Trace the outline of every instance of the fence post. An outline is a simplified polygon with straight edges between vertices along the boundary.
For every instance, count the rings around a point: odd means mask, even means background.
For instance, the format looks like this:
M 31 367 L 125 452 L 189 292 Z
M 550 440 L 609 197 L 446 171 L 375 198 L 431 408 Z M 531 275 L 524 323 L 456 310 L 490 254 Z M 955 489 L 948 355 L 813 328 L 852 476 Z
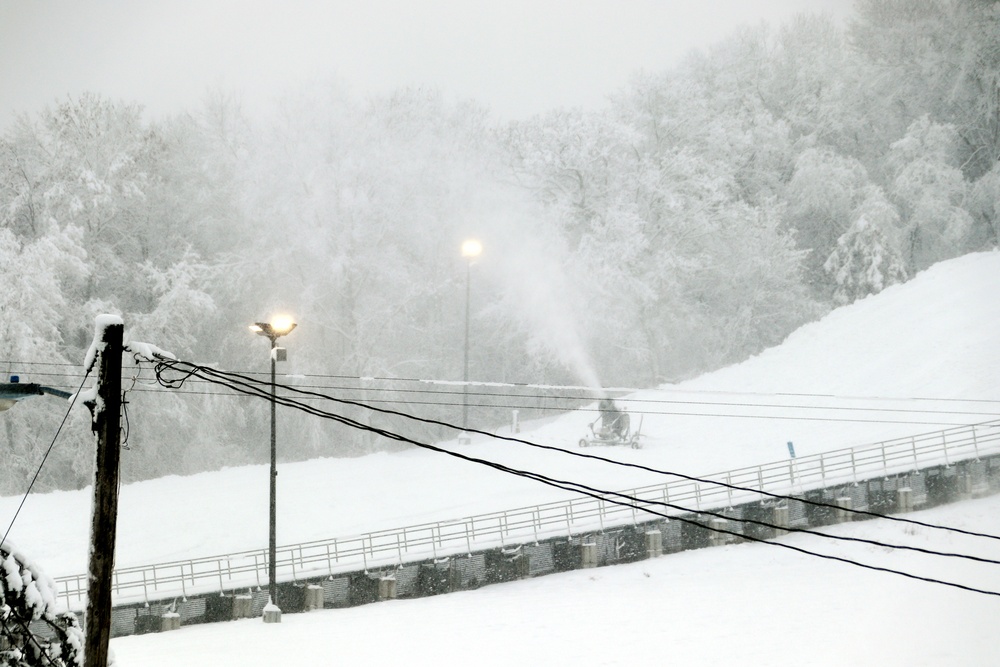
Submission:
M 731 537 L 728 533 L 722 532 L 728 529 L 728 522 L 725 518 L 717 517 L 712 517 L 709 521 L 709 527 L 710 531 L 709 538 L 709 542 L 710 546 L 721 546 L 729 543 Z
M 912 512 L 913 510 L 912 489 L 908 487 L 904 487 L 896 489 L 896 513 L 905 513 Z
M 852 508 L 853 502 L 852 497 L 848 496 L 840 496 L 835 499 L 837 509 L 835 513 L 836 522 L 840 523 L 853 520 Z
M 397 581 L 394 573 L 390 574 L 379 577 L 378 588 L 379 600 L 388 600 L 395 599 L 397 595 Z
M 781 505 L 776 503 L 772 507 L 772 522 L 774 526 L 774 535 L 777 537 L 785 534 L 790 523 L 790 509 L 787 504 Z
M 645 532 L 645 542 L 647 554 L 647 558 L 655 558 L 663 554 L 662 538 L 662 534 L 660 530 L 654 529 Z
M 591 537 L 586 537 L 581 541 L 580 548 L 581 568 L 592 568 L 598 566 L 598 562 L 597 545 Z

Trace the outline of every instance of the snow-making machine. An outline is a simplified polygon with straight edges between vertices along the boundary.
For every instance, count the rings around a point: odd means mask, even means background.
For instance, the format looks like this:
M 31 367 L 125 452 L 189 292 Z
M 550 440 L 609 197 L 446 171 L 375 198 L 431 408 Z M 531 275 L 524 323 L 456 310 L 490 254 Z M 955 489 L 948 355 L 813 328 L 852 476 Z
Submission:
M 631 418 L 627 411 L 618 408 L 614 401 L 608 397 L 600 401 L 598 405 L 600 416 L 598 420 L 589 424 L 591 435 L 580 439 L 579 446 L 584 447 L 599 445 L 627 445 L 634 449 L 641 449 L 640 434 L 642 421 L 641 416 L 638 428 L 634 432 L 631 428 Z

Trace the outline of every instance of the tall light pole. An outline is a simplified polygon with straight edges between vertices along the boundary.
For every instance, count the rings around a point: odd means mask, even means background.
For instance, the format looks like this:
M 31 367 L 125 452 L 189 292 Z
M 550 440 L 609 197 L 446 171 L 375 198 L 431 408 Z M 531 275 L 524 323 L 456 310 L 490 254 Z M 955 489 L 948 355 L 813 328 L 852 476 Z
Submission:
M 287 316 L 274 317 L 271 322 L 258 322 L 249 326 L 250 330 L 270 340 L 271 399 L 270 422 L 270 440 L 269 549 L 268 563 L 269 571 L 269 601 L 263 617 L 265 622 L 280 622 L 281 613 L 276 594 L 276 479 L 277 475 L 276 462 L 276 363 L 279 351 L 285 351 L 277 346 L 277 339 L 291 332 L 297 325 Z
M 473 262 L 482 252 L 482 243 L 474 238 L 464 241 L 461 247 L 462 256 L 467 259 L 466 299 L 465 308 L 465 333 L 464 356 L 463 391 L 463 430 L 468 430 L 468 392 L 469 370 L 469 350 L 471 283 L 471 267 Z

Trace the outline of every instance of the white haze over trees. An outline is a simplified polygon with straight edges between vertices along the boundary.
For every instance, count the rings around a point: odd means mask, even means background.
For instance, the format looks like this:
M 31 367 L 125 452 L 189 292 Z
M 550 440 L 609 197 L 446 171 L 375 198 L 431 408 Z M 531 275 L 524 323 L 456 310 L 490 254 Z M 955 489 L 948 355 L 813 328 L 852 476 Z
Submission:
M 528 120 L 501 123 L 476 104 L 450 104 L 434 90 L 404 90 L 360 100 L 332 81 L 292 89 L 266 113 L 248 113 L 224 94 L 170 120 L 150 124 L 136 105 L 85 94 L 18 121 L 0 139 L 0 355 L 4 372 L 75 391 L 95 314 L 120 313 L 129 339 L 149 341 L 186 359 L 254 372 L 266 371 L 266 343 L 248 333 L 245 325 L 280 311 L 292 313 L 301 326 L 286 340 L 291 355 L 282 372 L 344 377 L 307 380 L 351 389 L 362 400 L 386 400 L 390 383 L 356 378 L 462 378 L 466 266 L 457 249 L 464 238 L 478 236 L 486 250 L 471 268 L 471 379 L 487 382 L 643 386 L 679 379 L 745 359 L 830 309 L 898 283 L 940 260 L 996 246 L 1000 185 L 1000 8 L 973 0 L 864 0 L 844 29 L 827 18 L 804 16 L 777 28 L 745 29 L 669 71 L 641 73 L 597 112 L 556 109 Z M 191 387 L 191 392 L 129 392 L 130 456 L 122 460 L 125 481 L 263 461 L 267 412 L 256 402 Z M 22 492 L 62 415 L 47 398 L 24 402 L 4 417 L 0 493 Z M 282 459 L 364 454 L 387 444 L 323 421 L 282 414 Z M 37 488 L 78 488 L 89 482 L 92 457 L 85 410 L 75 410 Z M 507 418 L 507 410 L 477 408 L 475 425 L 486 429 Z M 458 422 L 454 395 L 449 406 L 414 406 L 425 415 Z M 148 390 L 151 377 L 138 376 L 135 388 Z

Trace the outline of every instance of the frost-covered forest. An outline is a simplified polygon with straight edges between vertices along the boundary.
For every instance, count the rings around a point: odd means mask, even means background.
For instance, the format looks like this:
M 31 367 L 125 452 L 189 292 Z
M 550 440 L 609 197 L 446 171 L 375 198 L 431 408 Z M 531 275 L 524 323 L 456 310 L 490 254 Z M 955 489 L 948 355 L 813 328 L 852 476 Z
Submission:
M 670 70 L 639 73 L 597 112 L 560 109 L 529 119 L 501 123 L 475 102 L 451 104 L 436 90 L 400 90 L 387 96 L 360 99 L 334 81 L 289 90 L 267 110 L 242 108 L 236 97 L 219 93 L 183 115 L 150 123 L 137 104 L 90 95 L 58 101 L 44 113 L 21 117 L 0 139 L 0 356 L 6 373 L 74 391 L 97 313 L 121 314 L 128 339 L 149 342 L 190 360 L 258 374 L 267 371 L 267 341 L 251 335 L 246 325 L 279 312 L 292 313 L 300 327 L 283 342 L 290 351 L 281 371 L 306 375 L 302 385 L 345 388 L 362 401 L 399 398 L 385 378 L 462 379 L 467 278 L 470 286 L 470 379 L 488 382 L 646 386 L 676 380 L 745 359 L 830 309 L 903 281 L 939 260 L 997 245 L 1000 198 L 1000 4 L 983 0 L 863 0 L 846 26 L 808 15 L 781 26 L 747 28 Z M 125 481 L 266 460 L 268 411 L 262 402 L 188 384 L 183 391 L 153 391 L 148 370 L 128 388 L 129 448 L 122 462 Z M 23 492 L 62 417 L 61 405 L 50 398 L 25 401 L 3 416 L 0 493 Z M 282 411 L 280 458 L 357 455 L 387 445 L 368 436 Z M 93 459 L 88 414 L 81 407 L 70 418 L 36 488 L 77 488 L 90 482 Z M 403 409 L 458 423 L 461 397 L 453 393 L 443 406 L 414 405 Z M 466 237 L 480 238 L 485 252 L 470 268 L 458 250 Z M 474 425 L 487 429 L 508 418 L 509 411 L 478 409 Z

